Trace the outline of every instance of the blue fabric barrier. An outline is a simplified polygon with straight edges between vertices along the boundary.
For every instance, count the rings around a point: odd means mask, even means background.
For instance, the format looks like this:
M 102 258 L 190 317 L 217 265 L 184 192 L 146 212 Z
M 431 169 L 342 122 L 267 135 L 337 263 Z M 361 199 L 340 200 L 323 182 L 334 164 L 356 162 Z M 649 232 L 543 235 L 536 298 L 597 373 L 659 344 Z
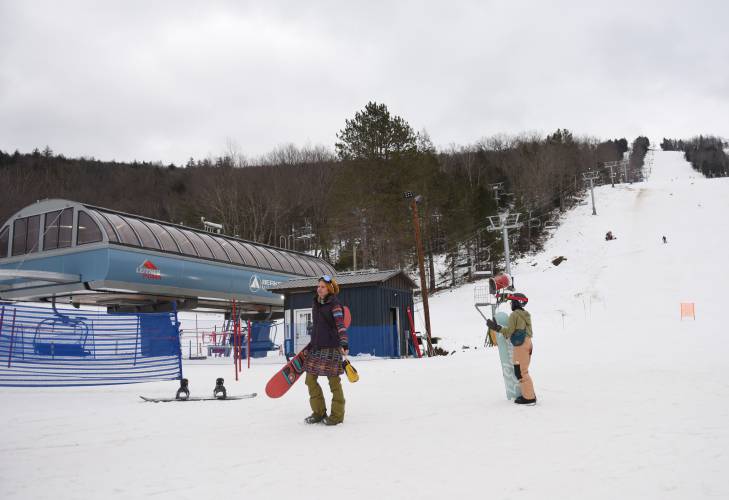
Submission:
M 175 313 L 110 314 L 72 309 L 54 309 L 0 302 L 0 386 L 33 387 L 122 384 L 182 378 L 179 326 Z

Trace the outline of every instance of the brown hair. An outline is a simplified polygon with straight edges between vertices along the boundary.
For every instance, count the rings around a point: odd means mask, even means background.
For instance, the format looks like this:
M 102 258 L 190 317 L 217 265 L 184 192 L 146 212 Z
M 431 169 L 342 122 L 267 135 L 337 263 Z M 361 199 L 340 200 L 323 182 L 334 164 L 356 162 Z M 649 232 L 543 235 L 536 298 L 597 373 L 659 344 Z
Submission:
M 324 282 L 325 286 L 326 286 L 329 293 L 329 294 L 333 295 L 337 295 L 338 294 L 340 289 L 338 284 L 334 278 L 332 278 L 330 282 L 325 281 L 322 277 L 317 281 L 322 282 Z

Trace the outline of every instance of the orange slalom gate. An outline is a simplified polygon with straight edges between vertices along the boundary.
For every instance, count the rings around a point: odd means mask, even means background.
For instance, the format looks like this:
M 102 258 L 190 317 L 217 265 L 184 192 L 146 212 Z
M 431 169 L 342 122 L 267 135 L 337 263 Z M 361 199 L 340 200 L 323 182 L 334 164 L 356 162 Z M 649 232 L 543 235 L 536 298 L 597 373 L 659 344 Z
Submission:
M 680 303 L 681 313 L 681 321 L 685 318 L 690 318 L 695 320 L 695 303 Z

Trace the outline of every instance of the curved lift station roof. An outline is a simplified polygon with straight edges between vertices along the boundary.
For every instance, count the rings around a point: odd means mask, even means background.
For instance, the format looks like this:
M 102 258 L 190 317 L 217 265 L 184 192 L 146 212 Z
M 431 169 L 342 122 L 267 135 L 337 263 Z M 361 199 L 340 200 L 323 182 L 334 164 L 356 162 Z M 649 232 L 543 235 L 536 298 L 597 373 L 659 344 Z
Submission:
M 282 295 L 269 292 L 267 288 L 292 279 L 334 274 L 333 266 L 313 256 L 89 205 L 61 199 L 51 199 L 38 202 L 19 211 L 0 227 L 0 300 L 39 301 L 104 306 L 111 311 L 138 312 L 168 310 L 175 301 L 180 309 L 208 308 L 228 310 L 232 300 L 239 302 L 243 313 L 280 316 L 283 306 Z

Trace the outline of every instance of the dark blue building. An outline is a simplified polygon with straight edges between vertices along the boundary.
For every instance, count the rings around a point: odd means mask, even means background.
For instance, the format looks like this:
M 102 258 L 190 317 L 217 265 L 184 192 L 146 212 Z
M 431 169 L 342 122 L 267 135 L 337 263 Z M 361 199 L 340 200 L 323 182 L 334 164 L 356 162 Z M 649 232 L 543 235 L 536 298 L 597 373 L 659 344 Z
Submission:
M 413 310 L 413 291 L 418 286 L 401 270 L 346 273 L 334 277 L 340 286 L 339 301 L 351 310 L 352 322 L 348 330 L 351 355 L 368 354 L 384 357 L 399 357 L 406 352 L 406 338 L 411 333 L 406 308 Z M 307 345 L 310 339 L 307 328 L 311 321 L 311 311 L 318 278 L 292 279 L 268 288 L 271 292 L 284 294 L 285 346 L 288 355 L 298 352 Z

